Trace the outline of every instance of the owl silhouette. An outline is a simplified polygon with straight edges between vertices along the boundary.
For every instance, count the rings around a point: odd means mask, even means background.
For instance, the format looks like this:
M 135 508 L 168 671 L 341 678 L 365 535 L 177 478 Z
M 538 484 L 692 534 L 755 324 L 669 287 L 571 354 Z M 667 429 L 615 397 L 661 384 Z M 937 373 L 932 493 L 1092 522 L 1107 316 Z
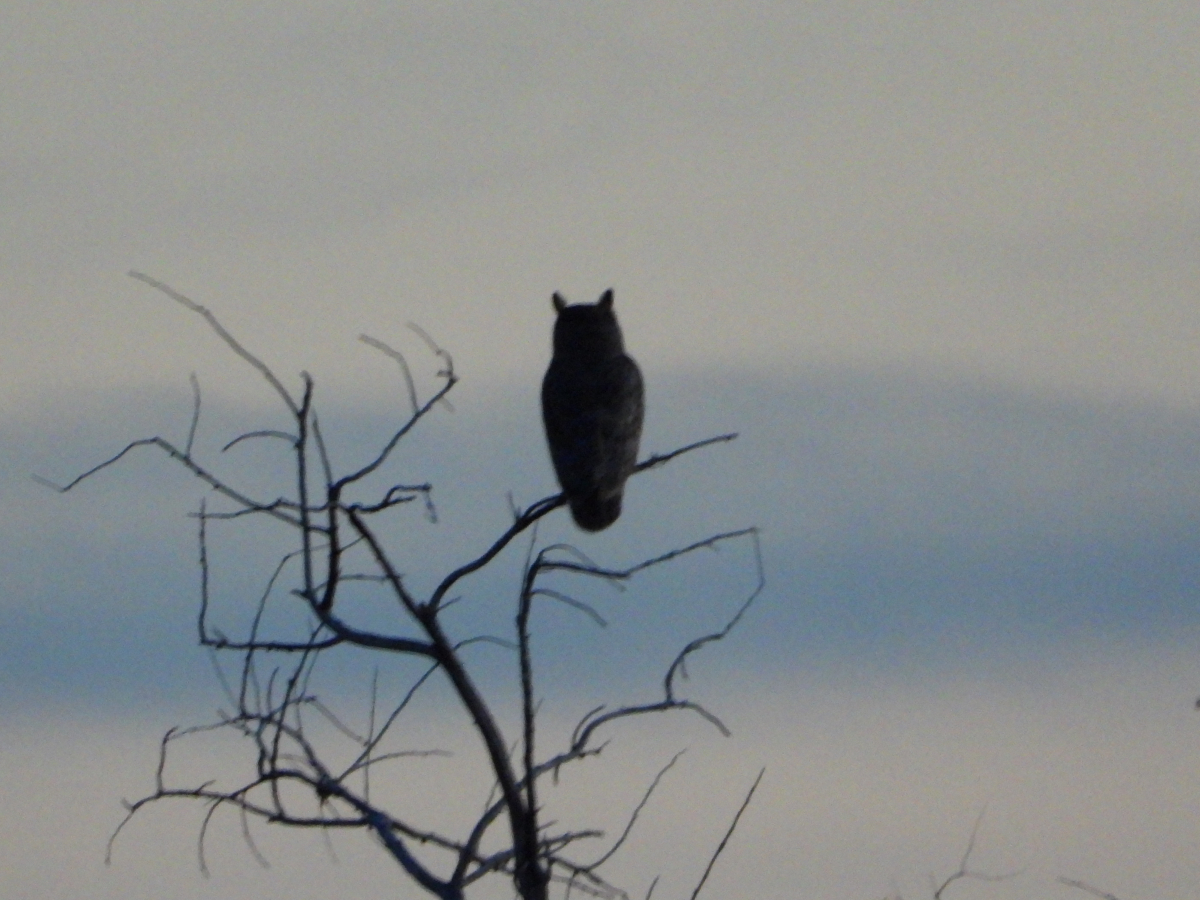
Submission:
M 635 468 L 644 412 L 643 380 L 635 361 L 625 354 L 621 331 L 613 309 L 613 292 L 610 288 L 595 304 L 568 304 L 558 292 L 552 296 L 557 316 L 553 332 L 553 355 L 542 385 L 543 418 L 552 462 L 573 517 L 579 528 L 594 532 L 608 528 L 620 515 L 625 482 Z

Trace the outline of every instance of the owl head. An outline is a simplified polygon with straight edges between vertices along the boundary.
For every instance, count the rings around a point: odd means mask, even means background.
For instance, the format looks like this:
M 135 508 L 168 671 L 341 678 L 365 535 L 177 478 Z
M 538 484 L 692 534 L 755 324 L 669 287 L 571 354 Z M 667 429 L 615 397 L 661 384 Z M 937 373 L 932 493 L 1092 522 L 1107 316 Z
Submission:
M 572 358 L 604 358 L 620 355 L 624 352 L 623 340 L 613 307 L 614 302 L 613 289 L 608 289 L 595 304 L 569 304 L 560 293 L 554 292 L 552 299 L 557 315 L 553 335 L 554 355 L 564 354 Z

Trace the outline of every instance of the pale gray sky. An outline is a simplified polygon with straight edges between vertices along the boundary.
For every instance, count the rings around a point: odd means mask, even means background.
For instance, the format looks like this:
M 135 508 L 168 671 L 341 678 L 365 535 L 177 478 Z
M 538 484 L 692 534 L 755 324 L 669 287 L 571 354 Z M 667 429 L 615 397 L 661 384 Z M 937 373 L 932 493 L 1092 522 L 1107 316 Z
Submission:
M 4 807 L 39 822 L 0 852 L 20 896 L 240 896 L 234 883 L 197 875 L 185 822 L 166 851 L 154 827 L 131 833 L 112 870 L 97 867 L 119 800 L 148 784 L 156 733 L 196 706 L 187 691 L 157 697 L 144 683 L 188 677 L 194 583 L 190 483 L 136 467 L 82 496 L 50 502 L 27 475 L 69 476 L 133 436 L 186 429 L 193 370 L 211 400 L 213 431 L 268 399 L 187 313 L 123 273 L 144 270 L 207 305 L 284 376 L 309 369 L 353 436 L 377 432 L 380 408 L 395 409 L 395 371 L 355 339 L 363 331 L 421 353 L 403 323 L 416 320 L 453 353 L 463 379 L 452 415 L 408 459 L 434 459 L 447 525 L 472 546 L 504 519 L 509 489 L 524 503 L 553 488 L 537 428 L 536 388 L 548 354 L 551 291 L 588 301 L 608 287 L 649 386 L 648 451 L 723 430 L 742 430 L 742 443 L 634 491 L 620 533 L 590 546 L 616 553 L 692 540 L 694 528 L 764 524 L 770 590 L 741 642 L 713 655 L 742 718 L 735 745 L 687 730 L 697 785 L 729 770 L 736 786 L 770 766 L 759 820 L 723 862 L 729 876 L 772 872 L 755 896 L 922 896 L 927 871 L 950 872 L 976 814 L 987 803 L 980 862 L 1025 879 L 969 888 L 978 897 L 1054 896 L 1056 874 L 1088 879 L 1123 898 L 1191 895 L 1200 827 L 1200 720 L 1187 707 L 1200 686 L 1197 546 L 1200 541 L 1200 7 L 1183 1 L 731 3 L 0 3 L 0 375 L 1 493 L 17 515 L 1 526 L 6 696 Z M 304 854 L 299 877 L 280 861 L 243 895 L 317 897 L 344 872 Z M 665 823 L 630 886 L 676 852 Z M 122 637 L 135 628 L 157 638 L 144 656 Z M 226 865 L 246 869 L 232 823 Z M 394 887 L 377 865 L 363 889 Z
M 216 306 L 294 366 L 330 366 L 356 332 L 415 317 L 448 341 L 482 381 L 525 379 L 542 364 L 547 293 L 556 288 L 583 299 L 612 284 L 637 346 L 653 366 L 914 365 L 1058 390 L 1127 395 L 1194 406 L 1200 309 L 1196 301 L 1197 93 L 1200 16 L 1187 3 L 1013 3 L 982 10 L 942 2 L 802 4 L 260 4 L 214 9 L 173 3 L 57 7 L 5 4 L 1 91 L 4 107 L 3 289 L 15 321 L 3 359 L 4 388 L 23 397 L 49 388 L 170 378 L 152 344 L 179 319 L 121 273 L 140 267 Z

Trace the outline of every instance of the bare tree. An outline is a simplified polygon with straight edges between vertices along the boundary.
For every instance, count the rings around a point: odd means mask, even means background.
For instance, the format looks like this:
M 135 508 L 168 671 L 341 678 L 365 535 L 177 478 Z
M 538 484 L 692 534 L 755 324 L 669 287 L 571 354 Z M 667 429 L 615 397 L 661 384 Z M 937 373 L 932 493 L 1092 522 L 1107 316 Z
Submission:
M 572 545 L 538 545 L 535 524 L 565 503 L 562 495 L 551 495 L 513 513 L 512 523 L 484 549 L 441 577 L 432 590 L 420 595 L 397 566 L 382 524 L 401 507 L 418 501 L 433 517 L 432 485 L 395 483 L 371 493 L 367 478 L 379 474 L 397 447 L 450 393 L 456 382 L 451 356 L 415 328 L 440 364 L 439 387 L 422 400 L 404 357 L 377 339 L 362 339 L 399 362 L 412 409 L 364 466 L 336 475 L 314 405 L 314 381 L 305 373 L 295 394 L 261 360 L 235 339 L 209 310 L 146 275 L 129 273 L 204 319 L 226 345 L 271 385 L 292 423 L 289 430 L 257 429 L 233 437 L 224 450 L 249 441 L 282 441 L 290 454 L 294 494 L 266 499 L 224 477 L 194 452 L 201 411 L 200 389 L 193 375 L 194 408 L 187 440 L 181 446 L 159 436 L 138 440 L 57 490 L 68 491 L 142 447 L 161 450 L 206 484 L 215 501 L 202 500 L 197 511 L 201 582 L 198 641 L 229 667 L 219 666 L 229 707 L 210 723 L 168 731 L 162 740 L 155 790 L 133 803 L 112 838 L 143 808 L 160 801 L 183 797 L 207 805 L 198 840 L 203 870 L 205 833 L 218 808 L 238 809 L 248 845 L 257 856 L 249 821 L 326 830 L 362 829 L 373 833 L 409 877 L 439 899 L 457 900 L 485 877 L 508 877 L 523 900 L 546 900 L 552 884 L 605 899 L 629 896 L 601 872 L 622 844 L 671 762 L 654 778 L 621 833 L 587 861 L 577 855 L 586 842 L 604 839 L 597 829 L 560 829 L 540 816 L 538 786 L 570 765 L 601 753 L 600 732 L 622 719 L 672 711 L 695 713 L 727 735 L 721 720 L 679 691 L 689 656 L 733 629 L 764 587 L 757 532 L 751 527 L 713 534 L 623 568 L 598 565 Z M 687 641 L 662 676 L 661 696 L 652 702 L 596 707 L 585 714 L 563 745 L 547 753 L 538 748 L 538 698 L 531 635 L 535 601 L 560 602 L 603 623 L 595 608 L 557 587 L 563 577 L 621 582 L 690 554 L 737 541 L 750 542 L 755 566 L 755 585 L 722 628 Z M 440 751 L 396 749 L 396 723 L 435 675 L 449 684 L 482 747 L 493 792 L 467 833 L 454 835 L 421 824 L 421 810 L 390 810 L 371 784 L 404 777 L 399 761 Z M 211 621 L 209 529 L 231 521 L 268 520 L 287 526 L 294 542 L 273 568 L 240 637 L 230 637 Z M 367 728 L 356 730 L 318 692 L 314 675 L 318 660 L 350 647 L 424 662 L 423 671 L 401 696 L 381 700 L 373 684 Z M 514 605 L 512 638 L 453 635 L 443 616 L 456 600 L 451 594 L 465 578 L 487 567 L 526 532 L 531 536 Z M 166 775 L 168 756 L 178 741 L 212 730 L 231 733 L 248 743 L 254 770 L 244 781 L 227 786 L 218 775 L 201 783 L 174 785 Z M 515 650 L 516 720 L 521 733 L 514 739 L 501 731 L 502 716 L 481 690 L 463 655 L 464 647 L 487 639 Z M 365 586 L 402 614 L 405 625 L 392 633 L 358 621 L 343 599 L 350 585 Z M 678 456 L 737 437 L 725 433 L 640 462 L 636 474 L 664 465 Z M 736 823 L 737 816 L 696 887 L 696 897 Z M 275 624 L 280 596 L 290 632 Z M 329 735 L 340 741 L 340 753 L 329 749 Z

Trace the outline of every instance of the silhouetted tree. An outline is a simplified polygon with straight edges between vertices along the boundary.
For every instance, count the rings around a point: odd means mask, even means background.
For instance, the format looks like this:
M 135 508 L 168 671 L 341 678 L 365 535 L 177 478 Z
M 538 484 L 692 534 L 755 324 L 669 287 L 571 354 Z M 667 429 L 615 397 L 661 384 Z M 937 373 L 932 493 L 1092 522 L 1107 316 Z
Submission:
M 249 848 L 257 855 L 247 823 L 252 818 L 299 828 L 362 829 L 372 832 L 411 879 L 440 899 L 457 900 L 485 876 L 509 876 L 523 900 L 545 900 L 553 884 L 607 899 L 628 896 L 600 871 L 629 836 L 631 827 L 672 760 L 654 779 L 620 835 L 589 863 L 575 856 L 582 842 L 603 838 L 596 829 L 558 830 L 540 817 L 538 786 L 571 764 L 600 754 L 599 731 L 621 719 L 677 710 L 698 714 L 724 733 L 726 729 L 713 714 L 678 692 L 688 656 L 729 634 L 764 586 L 755 528 L 713 534 L 623 568 L 601 567 L 571 545 L 537 545 L 535 523 L 566 503 L 560 493 L 513 511 L 512 523 L 485 548 L 439 578 L 431 591 L 421 594 L 398 568 L 381 526 L 398 508 L 417 501 L 433 516 L 432 485 L 393 483 L 371 493 L 367 479 L 381 473 L 399 444 L 448 396 L 457 381 L 450 356 L 416 328 L 441 365 L 438 390 L 421 400 L 404 357 L 378 340 L 363 339 L 400 363 L 413 409 L 362 467 L 335 473 L 316 412 L 313 379 L 303 373 L 298 393 L 290 392 L 268 366 L 236 340 L 209 310 L 144 274 L 129 273 L 203 318 L 231 351 L 260 373 L 281 401 L 292 423 L 289 430 L 257 429 L 234 437 L 224 449 L 250 441 L 283 441 L 291 458 L 293 494 L 266 500 L 216 472 L 193 451 L 202 407 L 197 381 L 191 427 L 182 446 L 158 436 L 131 442 L 117 454 L 57 490 L 69 490 L 143 446 L 160 450 L 207 484 L 216 502 L 202 501 L 197 511 L 201 575 L 199 641 L 219 659 L 235 659 L 224 687 L 230 708 L 211 723 L 166 732 L 154 791 L 132 803 L 112 839 L 145 806 L 176 797 L 207 804 L 199 839 L 202 868 L 205 832 L 216 809 L 232 806 L 241 812 Z M 757 582 L 722 629 L 687 640 L 663 676 L 661 696 L 652 702 L 600 707 L 585 713 L 564 745 L 546 753 L 539 748 L 531 615 L 535 601 L 560 602 L 600 619 L 594 608 L 546 582 L 549 575 L 621 582 L 696 551 L 734 541 L 751 542 Z M 496 789 L 471 828 L 461 835 L 445 834 L 422 823 L 420 811 L 389 809 L 371 783 L 405 777 L 393 764 L 411 756 L 439 752 L 397 749 L 396 724 L 419 690 L 436 676 L 445 679 L 478 737 Z M 463 656 L 465 646 L 495 637 L 453 634 L 443 618 L 461 581 L 488 566 L 526 531 L 532 535 L 514 605 L 513 635 L 505 644 L 515 649 L 519 736 L 502 734 L 502 720 Z M 248 524 L 265 519 L 288 527 L 295 543 L 269 574 L 242 635 L 230 637 L 210 621 L 209 529 L 233 520 Z M 425 669 L 400 697 L 381 698 L 372 687 L 368 728 L 358 732 L 318 693 L 314 673 L 318 660 L 350 647 L 422 661 Z M 248 742 L 254 770 L 245 781 L 227 786 L 219 773 L 199 784 L 173 785 L 165 772 L 172 746 L 191 735 L 214 731 L 230 732 Z M 405 626 L 386 632 L 357 618 L 360 606 L 343 601 L 350 584 L 367 586 L 402 610 Z M 736 437 L 726 433 L 644 460 L 633 467 L 634 476 L 694 450 Z M 726 834 L 726 841 L 758 784 L 756 780 Z M 496 841 L 497 823 L 508 820 L 503 840 Z M 712 864 L 726 844 L 723 840 L 708 862 Z

